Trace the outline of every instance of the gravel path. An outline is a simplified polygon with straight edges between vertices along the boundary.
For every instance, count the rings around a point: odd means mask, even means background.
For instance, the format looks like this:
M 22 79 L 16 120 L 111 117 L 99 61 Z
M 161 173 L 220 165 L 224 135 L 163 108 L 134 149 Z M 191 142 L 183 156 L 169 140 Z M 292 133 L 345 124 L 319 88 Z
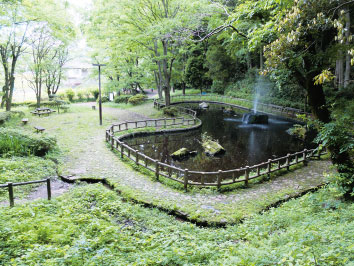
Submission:
M 113 153 L 104 141 L 106 128 L 113 122 L 148 118 L 156 112 L 152 108 L 152 104 L 148 104 L 144 107 L 128 109 L 121 109 L 104 107 L 104 127 L 97 126 L 97 112 L 90 110 L 92 103 L 76 105 L 84 111 L 70 113 L 57 116 L 57 123 L 49 122 L 45 125 L 45 120 L 40 120 L 50 134 L 56 134 L 60 147 L 65 147 L 67 152 L 62 171 L 64 175 L 74 175 L 78 177 L 106 178 L 110 182 L 125 196 L 143 202 L 171 210 L 176 210 L 198 220 L 216 222 L 233 222 L 258 212 L 275 202 L 294 195 L 299 192 L 315 187 L 326 182 L 323 173 L 329 170 L 329 161 L 311 161 L 308 166 L 286 174 L 273 180 L 254 185 L 247 189 L 240 189 L 227 193 L 221 193 L 211 190 L 187 193 L 173 189 L 139 173 L 120 160 L 119 156 Z

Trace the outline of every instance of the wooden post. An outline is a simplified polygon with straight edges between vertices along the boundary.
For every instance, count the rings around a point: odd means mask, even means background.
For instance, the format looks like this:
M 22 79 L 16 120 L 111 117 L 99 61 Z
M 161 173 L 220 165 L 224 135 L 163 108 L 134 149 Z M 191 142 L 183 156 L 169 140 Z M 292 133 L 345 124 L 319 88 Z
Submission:
M 278 171 L 281 167 L 281 162 L 279 158 L 278 163 Z
M 188 169 L 185 169 L 184 174 L 184 186 L 185 192 L 189 191 L 187 190 L 188 182 L 189 174 Z
M 319 160 L 321 157 L 321 150 L 319 146 L 318 148 L 318 153 L 317 156 Z
M 250 171 L 249 166 L 246 166 L 245 175 L 245 184 L 246 188 L 248 185 L 249 175 Z
M 13 187 L 13 183 L 11 182 L 8 183 L 9 199 L 10 203 L 10 207 L 13 207 L 14 205 L 14 198 Z
M 267 167 L 267 171 L 268 175 L 267 173 L 268 178 L 270 178 L 271 168 L 271 164 L 272 160 L 270 159 L 269 158 Z
M 130 158 L 130 154 L 131 152 L 129 148 L 128 149 L 128 158 Z
M 139 152 L 140 151 L 136 150 L 136 165 L 140 164 L 139 163 Z
M 157 120 L 155 120 L 155 127 L 157 127 Z
M 298 163 L 298 153 L 296 153 L 295 156 L 295 162 Z
M 290 169 L 290 155 L 288 152 L 286 160 L 287 171 L 291 170 Z
M 307 166 L 308 164 L 307 157 L 306 159 L 307 150 L 306 148 L 303 152 L 303 162 L 304 166 Z
M 148 166 L 148 159 L 149 158 L 145 157 L 145 168 L 149 167 Z
M 257 176 L 260 176 L 260 166 L 257 166 Z
M 159 180 L 159 164 L 158 160 L 155 160 L 155 164 L 156 170 L 155 171 L 156 179 Z
M 51 200 L 51 182 L 50 178 L 47 178 L 46 182 L 47 184 L 47 190 L 48 200 Z
M 119 126 L 119 131 L 121 131 L 121 124 L 117 125 Z
M 114 138 L 112 134 L 111 139 L 111 150 L 113 150 L 114 146 Z
M 127 131 L 128 129 L 128 122 L 125 123 L 126 129 Z
M 124 156 L 124 147 L 122 142 L 121 147 L 121 158 L 125 157 Z
M 220 170 L 218 171 L 217 180 L 217 185 L 218 191 L 221 187 L 221 180 L 222 170 Z
M 166 128 L 166 119 L 164 119 L 164 128 Z
M 138 128 L 138 122 L 135 122 L 135 127 Z

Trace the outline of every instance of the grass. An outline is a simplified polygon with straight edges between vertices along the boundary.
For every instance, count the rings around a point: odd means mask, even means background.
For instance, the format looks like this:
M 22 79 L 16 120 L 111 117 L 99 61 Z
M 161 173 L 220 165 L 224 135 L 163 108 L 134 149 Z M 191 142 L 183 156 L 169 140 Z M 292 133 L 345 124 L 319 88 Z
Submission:
M 54 162 L 50 160 L 33 156 L 29 157 L 22 157 L 0 158 L 0 184 L 4 184 L 10 182 L 16 183 L 17 182 L 24 182 L 44 179 L 52 176 L 56 176 L 56 166 Z M 14 193 L 16 198 L 23 198 L 27 196 L 34 188 L 39 186 L 41 184 L 32 185 L 20 186 L 14 188 Z M 8 201 L 8 192 L 6 188 L 0 188 L 0 201 Z
M 104 142 L 104 131 L 114 122 L 122 122 L 128 120 L 134 120 L 135 115 L 139 121 L 142 117 L 161 117 L 163 113 L 152 108 L 152 102 L 126 109 L 108 108 L 104 105 L 103 120 L 103 126 L 98 126 L 98 110 L 92 110 L 90 105 L 80 104 L 73 104 L 70 110 L 66 113 L 53 115 L 39 118 L 30 116 L 29 124 L 23 127 L 24 130 L 32 131 L 34 125 L 39 125 L 46 128 L 47 133 L 56 137 L 62 153 L 51 156 L 60 161 L 59 170 L 63 175 L 70 174 L 76 174 L 84 178 L 100 179 L 105 178 L 126 198 L 160 207 L 170 211 L 177 210 L 186 214 L 189 219 L 201 222 L 207 222 L 211 224 L 220 223 L 234 223 L 261 211 L 268 206 L 291 195 L 297 194 L 299 190 L 285 187 L 279 190 L 257 195 L 251 200 L 243 197 L 247 191 L 261 187 L 269 187 L 273 183 L 262 177 L 250 182 L 250 186 L 247 190 L 242 183 L 224 187 L 219 192 L 214 188 L 208 188 L 188 187 L 188 193 L 184 193 L 183 185 L 161 176 L 159 182 L 155 184 L 155 177 L 153 173 L 129 161 L 128 164 L 134 169 L 130 169 L 121 163 L 119 154 L 115 155 Z M 312 180 L 307 180 L 305 184 L 299 183 L 302 189 L 306 189 L 323 180 L 321 176 Z M 161 196 L 159 189 L 161 182 L 165 186 L 166 196 Z M 213 199 L 220 197 L 230 197 L 229 203 L 225 205 L 225 200 L 218 201 Z M 151 186 L 151 190 L 142 190 L 138 187 L 146 183 Z M 9 126 L 19 126 L 20 121 L 10 121 Z M 195 197 L 196 201 L 185 200 L 185 197 Z M 285 178 L 292 179 L 293 171 Z M 129 182 L 139 182 L 138 186 Z M 150 130 L 154 132 L 154 128 L 141 130 Z M 132 176 L 133 181 L 129 181 L 129 177 Z M 121 134 L 127 134 L 126 130 Z M 122 162 L 126 163 L 127 159 Z M 135 172 L 137 170 L 142 173 Z
M 326 189 L 286 203 L 265 213 L 256 215 L 239 225 L 216 229 L 210 228 L 201 228 L 189 223 L 183 223 L 155 209 L 146 208 L 125 201 L 114 192 L 106 189 L 101 185 L 78 186 L 70 192 L 50 202 L 43 200 L 10 209 L 0 207 L 0 265 L 7 265 L 218 265 L 352 265 L 354 258 L 352 238 L 354 238 L 354 204 L 333 199 Z

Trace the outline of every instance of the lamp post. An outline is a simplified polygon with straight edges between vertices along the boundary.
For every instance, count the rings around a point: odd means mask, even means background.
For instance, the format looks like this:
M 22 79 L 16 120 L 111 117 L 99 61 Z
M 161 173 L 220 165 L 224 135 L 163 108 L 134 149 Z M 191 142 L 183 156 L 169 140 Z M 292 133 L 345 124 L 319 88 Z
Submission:
M 100 125 L 102 125 L 102 107 L 101 90 L 101 67 L 106 66 L 105 64 L 101 64 L 97 63 L 99 64 L 93 64 L 93 66 L 98 66 L 99 74 L 99 113 Z

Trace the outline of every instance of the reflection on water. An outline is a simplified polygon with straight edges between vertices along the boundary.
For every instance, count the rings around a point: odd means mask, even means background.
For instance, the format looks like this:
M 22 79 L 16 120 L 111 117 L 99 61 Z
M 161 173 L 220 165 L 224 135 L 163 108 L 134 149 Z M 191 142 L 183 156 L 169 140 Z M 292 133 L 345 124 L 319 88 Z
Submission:
M 303 149 L 304 145 L 301 141 L 296 140 L 286 133 L 286 130 L 292 127 L 292 123 L 280 118 L 271 118 L 268 125 L 248 125 L 242 124 L 242 112 L 235 114 L 227 114 L 219 109 L 211 108 L 208 110 L 198 110 L 198 117 L 202 120 L 203 124 L 200 129 L 183 133 L 142 137 L 125 140 L 129 145 L 133 146 L 152 158 L 183 168 L 191 170 L 206 171 L 212 171 L 233 169 L 264 162 L 271 158 L 283 156 L 289 153 L 295 152 Z M 204 154 L 200 141 L 202 132 L 207 132 L 214 139 L 218 140 L 221 145 L 225 148 L 226 153 L 219 157 L 209 157 Z M 182 161 L 175 161 L 169 156 L 175 151 L 184 147 L 192 151 L 198 151 L 197 155 Z

